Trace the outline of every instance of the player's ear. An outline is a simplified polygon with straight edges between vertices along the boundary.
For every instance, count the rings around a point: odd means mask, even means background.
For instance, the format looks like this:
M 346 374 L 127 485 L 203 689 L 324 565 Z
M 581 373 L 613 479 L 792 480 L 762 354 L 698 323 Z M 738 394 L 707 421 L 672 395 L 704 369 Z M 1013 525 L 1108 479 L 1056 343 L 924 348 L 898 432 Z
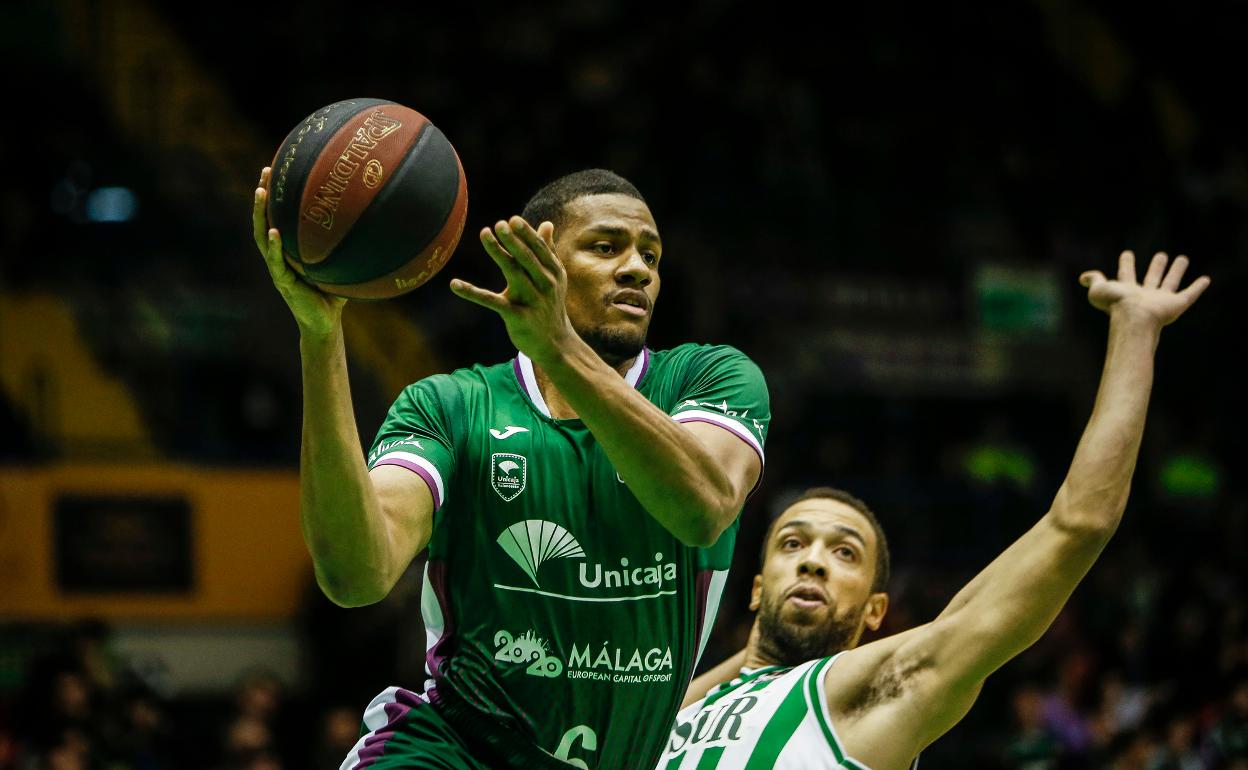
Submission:
M 864 623 L 870 630 L 875 631 L 880 628 L 888 607 L 888 594 L 881 592 L 873 594 L 868 598 L 864 614 Z
M 755 575 L 753 579 L 749 609 L 752 611 L 757 611 L 761 605 L 762 585 L 762 575 Z

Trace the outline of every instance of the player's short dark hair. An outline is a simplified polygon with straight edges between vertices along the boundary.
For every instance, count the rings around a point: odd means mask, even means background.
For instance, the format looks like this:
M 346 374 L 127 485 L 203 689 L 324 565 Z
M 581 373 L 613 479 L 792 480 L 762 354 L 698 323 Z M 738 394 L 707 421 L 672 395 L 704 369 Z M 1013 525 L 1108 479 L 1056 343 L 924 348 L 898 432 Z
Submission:
M 535 193 L 526 204 L 521 215 L 535 229 L 542 221 L 550 221 L 558 228 L 564 223 L 567 203 L 581 197 L 600 194 L 619 194 L 634 198 L 645 205 L 645 200 L 634 185 L 614 172 L 603 169 L 587 169 L 565 175 L 547 184 Z
M 829 499 L 843 503 L 853 508 L 865 517 L 871 525 L 876 537 L 877 545 L 877 561 L 871 591 L 876 593 L 885 591 L 890 578 L 891 564 L 889 549 L 884 530 L 876 515 L 865 502 L 846 491 L 831 487 L 815 487 L 807 490 L 789 505 L 812 499 Z M 765 563 L 769 545 L 781 517 L 777 516 L 770 524 L 764 536 L 760 550 L 760 573 Z

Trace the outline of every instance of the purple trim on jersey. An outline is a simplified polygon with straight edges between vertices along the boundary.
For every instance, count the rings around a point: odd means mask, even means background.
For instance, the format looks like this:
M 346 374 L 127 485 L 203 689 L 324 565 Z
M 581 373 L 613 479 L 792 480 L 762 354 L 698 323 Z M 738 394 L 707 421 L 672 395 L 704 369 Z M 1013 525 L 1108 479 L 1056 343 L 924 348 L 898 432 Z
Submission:
M 515 377 L 522 391 L 535 404 L 538 400 L 530 389 L 526 380 L 520 360 L 520 354 L 512 360 L 512 366 Z M 649 369 L 652 358 L 651 353 L 648 348 L 643 347 L 640 357 L 640 370 L 635 380 L 631 385 L 635 388 L 639 387 Z M 533 386 L 536 387 L 536 381 Z
M 651 360 L 651 354 L 648 348 L 643 348 L 643 364 L 634 386 L 635 388 L 639 388 L 650 366 Z
M 393 465 L 402 467 L 413 472 L 422 478 L 428 486 L 433 498 L 435 512 L 442 506 L 442 500 L 438 488 L 438 484 L 427 470 L 416 464 L 401 458 L 391 457 L 387 457 L 378 461 L 374 467 L 385 465 Z
M 383 727 L 365 738 L 356 763 L 351 770 L 360 770 L 369 766 L 381 759 L 385 752 L 389 741 L 395 734 L 411 710 L 429 701 L 409 691 L 400 688 L 395 691 L 395 701 L 384 705 L 387 721 Z
M 753 442 L 744 437 L 748 433 L 744 427 L 739 426 L 729 418 L 731 425 L 727 425 L 696 416 L 689 416 L 682 418 L 678 415 L 674 418 L 676 422 L 683 424 L 697 422 L 714 425 L 729 431 L 739 438 L 753 450 L 760 461 L 760 472 L 757 480 L 747 495 L 747 501 L 761 485 L 765 466 L 765 459 Z
M 529 391 L 522 371 L 519 356 L 512 360 L 513 369 L 517 382 L 520 386 L 522 392 L 532 400 L 532 395 Z
M 717 426 L 734 434 L 750 447 L 760 459 L 760 464 L 765 464 L 764 457 L 758 450 L 747 430 L 736 424 L 730 417 L 725 421 L 729 424 L 717 422 L 698 416 L 687 416 L 677 415 L 673 419 L 680 424 L 698 422 Z
M 707 607 L 710 585 L 715 571 L 711 569 L 700 570 L 696 575 L 696 592 L 695 635 L 689 669 L 686 673 L 684 681 L 686 685 L 691 681 L 698 661 L 698 651 L 701 646 L 701 638 Z
M 429 560 L 428 565 L 429 582 L 434 591 L 443 619 L 443 631 L 436 643 L 427 649 L 426 664 L 435 681 L 441 677 L 441 666 L 447 658 L 447 647 L 454 634 L 455 628 L 446 582 L 446 563 L 441 560 Z

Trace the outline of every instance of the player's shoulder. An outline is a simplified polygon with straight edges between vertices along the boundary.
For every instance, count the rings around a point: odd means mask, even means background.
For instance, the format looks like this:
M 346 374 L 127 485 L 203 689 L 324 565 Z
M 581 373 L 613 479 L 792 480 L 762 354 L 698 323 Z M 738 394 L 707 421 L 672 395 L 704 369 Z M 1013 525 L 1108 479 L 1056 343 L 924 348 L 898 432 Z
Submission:
M 478 364 L 457 369 L 447 373 L 434 374 L 411 383 L 405 390 L 413 395 L 419 394 L 444 399 L 448 397 L 460 398 L 471 397 L 502 386 L 508 385 L 513 377 L 513 361 L 509 361 L 490 365 Z
M 692 704 L 682 712 L 696 713 L 705 708 L 713 706 L 718 702 L 748 692 L 766 692 L 770 695 L 791 689 L 796 684 L 805 682 L 812 669 L 821 668 L 820 664 L 831 660 L 826 658 L 808 661 L 795 666 L 772 665 L 755 668 L 742 668 L 736 677 L 711 687 L 702 699 Z
M 702 368 L 710 366 L 724 366 L 741 365 L 754 366 L 753 361 L 741 350 L 731 345 L 723 344 L 685 343 L 669 349 L 651 351 L 652 366 L 657 370 L 662 369 L 680 370 Z
M 791 667 L 775 676 L 779 680 L 783 680 L 791 685 L 800 684 L 804 686 L 811 686 L 811 680 L 823 676 L 836 660 L 838 655 L 816 658 L 811 659 Z

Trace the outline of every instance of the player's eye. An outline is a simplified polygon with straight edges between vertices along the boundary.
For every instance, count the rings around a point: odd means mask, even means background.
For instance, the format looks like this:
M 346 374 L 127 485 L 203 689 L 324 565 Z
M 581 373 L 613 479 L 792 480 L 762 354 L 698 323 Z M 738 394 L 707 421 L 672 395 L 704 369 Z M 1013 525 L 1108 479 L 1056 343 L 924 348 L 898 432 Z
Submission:
M 801 547 L 801 541 L 794 537 L 787 537 L 781 543 L 781 548 L 785 550 L 793 550 Z
M 840 546 L 835 551 L 840 557 L 849 560 L 856 560 L 857 556 L 856 552 L 851 548 L 847 546 Z
M 609 255 L 614 252 L 614 245 L 608 242 L 598 242 L 591 245 L 590 250 L 600 255 Z
M 652 252 L 643 252 L 642 255 L 643 259 L 647 264 L 652 265 L 657 264 L 658 260 L 658 256 Z

